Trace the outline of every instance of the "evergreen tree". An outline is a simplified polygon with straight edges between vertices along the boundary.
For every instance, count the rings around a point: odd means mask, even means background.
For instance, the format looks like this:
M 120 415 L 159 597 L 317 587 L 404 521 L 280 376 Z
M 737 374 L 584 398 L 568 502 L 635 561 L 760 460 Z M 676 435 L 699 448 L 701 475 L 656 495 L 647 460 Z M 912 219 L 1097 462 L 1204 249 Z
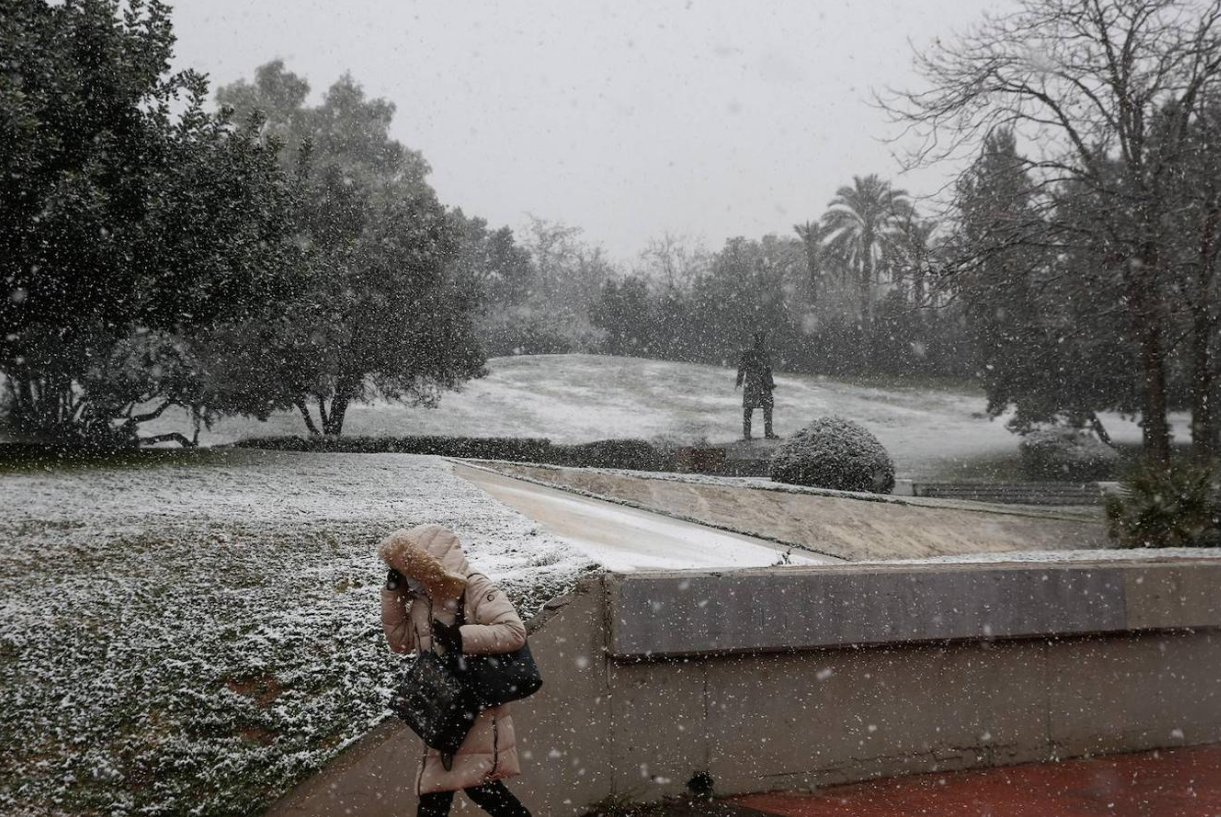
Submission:
M 193 72 L 168 73 L 173 39 L 168 7 L 160 1 L 76 0 L 52 5 L 38 0 L 6 0 L 0 19 L 0 241 L 0 364 L 8 390 L 7 420 L 18 432 L 46 438 L 109 444 L 136 441 L 136 428 L 173 405 L 189 405 L 199 417 L 207 408 L 191 339 L 289 292 L 291 184 L 278 167 L 275 143 L 263 139 L 257 119 L 240 126 L 205 111 L 206 81 Z
M 446 211 L 425 179 L 429 169 L 423 158 L 388 135 L 395 107 L 384 100 L 368 99 L 354 79 L 345 75 L 329 88 L 318 108 L 303 108 L 309 86 L 276 61 L 258 69 L 254 83 L 239 82 L 218 91 L 218 101 L 242 116 L 266 117 L 267 126 L 295 148 L 295 155 L 285 159 L 300 169 L 306 187 L 299 214 L 300 241 L 308 249 L 307 286 L 286 308 L 278 308 L 218 342 L 212 353 L 231 401 L 258 416 L 273 408 L 296 407 L 310 433 L 340 434 L 350 405 L 376 397 L 434 406 L 443 392 L 484 373 L 485 356 L 473 328 L 480 293 L 469 285 L 473 270 L 460 256 L 464 218 Z
M 1093 197 L 1072 195 L 1071 190 L 1053 198 L 1040 197 L 1011 131 L 1001 130 L 986 139 L 980 156 L 959 182 L 957 192 L 960 220 L 951 251 L 955 259 L 954 286 L 963 304 L 978 358 L 978 371 L 987 391 L 991 416 L 1015 409 L 1010 427 L 1023 432 L 1037 424 L 1067 420 L 1076 425 L 1090 424 L 1105 441 L 1108 437 L 1095 412 L 1106 408 L 1132 409 L 1131 346 L 1115 330 L 1115 322 L 1102 317 L 1111 313 L 1117 296 L 1115 275 L 1107 272 L 1091 241 L 1079 241 L 1082 232 L 1073 225 L 1092 220 Z

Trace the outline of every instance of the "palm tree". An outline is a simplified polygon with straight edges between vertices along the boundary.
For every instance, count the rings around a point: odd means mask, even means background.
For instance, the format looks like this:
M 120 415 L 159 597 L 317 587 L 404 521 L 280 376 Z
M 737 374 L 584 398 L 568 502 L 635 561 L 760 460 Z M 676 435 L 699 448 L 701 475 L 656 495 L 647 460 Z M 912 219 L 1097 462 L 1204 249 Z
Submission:
M 802 242 L 805 250 L 807 266 L 807 284 L 809 299 L 811 305 L 818 303 L 822 291 L 821 282 L 826 260 L 826 253 L 823 247 L 824 240 L 828 234 L 825 225 L 820 222 L 807 221 L 803 224 L 794 224 L 794 230 Z
M 936 220 L 920 218 L 913 208 L 897 224 L 897 239 L 891 249 L 892 254 L 886 262 L 896 283 L 902 283 L 903 278 L 910 276 L 912 285 L 912 302 L 917 306 L 925 306 L 926 297 L 936 249 L 933 238 L 938 226 Z
M 841 187 L 823 217 L 826 248 L 843 258 L 851 272 L 855 274 L 859 289 L 861 320 L 866 325 L 872 317 L 872 288 L 876 281 L 879 269 L 892 254 L 901 240 L 902 228 L 913 208 L 906 191 L 897 190 L 874 174 L 863 177 L 853 176 L 853 185 Z

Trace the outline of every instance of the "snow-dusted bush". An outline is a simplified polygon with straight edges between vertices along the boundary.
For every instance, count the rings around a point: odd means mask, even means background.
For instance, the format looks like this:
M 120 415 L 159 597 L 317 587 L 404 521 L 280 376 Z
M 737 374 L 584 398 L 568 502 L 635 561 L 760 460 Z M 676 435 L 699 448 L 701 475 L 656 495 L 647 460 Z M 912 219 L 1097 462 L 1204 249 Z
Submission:
M 832 416 L 817 419 L 797 433 L 778 449 L 771 462 L 770 475 L 774 481 L 830 489 L 888 493 L 893 489 L 895 482 L 894 464 L 887 451 L 873 435 L 861 425 L 843 418 Z
M 1053 428 L 1033 432 L 1025 436 L 1019 446 L 1023 469 L 1027 478 L 1037 480 L 1089 481 L 1110 479 L 1114 478 L 1119 459 L 1118 452 L 1092 435 L 1075 429 Z

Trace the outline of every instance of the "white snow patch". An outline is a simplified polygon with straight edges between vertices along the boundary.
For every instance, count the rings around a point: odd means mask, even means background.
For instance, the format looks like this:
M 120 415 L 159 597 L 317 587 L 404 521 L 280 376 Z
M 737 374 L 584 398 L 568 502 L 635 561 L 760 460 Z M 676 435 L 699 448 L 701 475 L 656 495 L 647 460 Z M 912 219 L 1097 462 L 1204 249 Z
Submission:
M 750 567 L 784 564 L 813 564 L 838 560 L 778 546 L 746 536 L 692 523 L 655 513 L 578 495 L 565 491 L 465 467 L 460 471 L 497 498 L 531 517 L 608 569 L 625 572 L 642 569 L 660 569 L 671 570 Z
M 620 437 L 652 438 L 659 435 L 702 434 L 713 440 L 734 440 L 740 435 L 741 393 L 735 390 L 733 368 L 595 355 L 541 355 L 491 359 L 488 377 L 470 382 L 462 392 L 444 395 L 439 411 L 387 402 L 350 407 L 344 433 L 376 435 L 447 434 L 478 436 L 537 436 L 568 443 Z M 1016 454 L 1019 439 L 1004 428 L 1004 418 L 993 421 L 984 416 L 984 394 L 905 386 L 879 388 L 812 375 L 779 375 L 775 395 L 778 432 L 787 436 L 819 416 L 835 414 L 858 421 L 879 439 L 894 459 L 898 474 L 907 477 L 952 473 L 962 462 L 978 458 Z M 295 412 L 281 412 L 264 422 L 243 418 L 224 419 L 201 437 L 205 444 L 216 444 L 253 436 L 305 434 L 303 423 Z M 1133 420 L 1103 413 L 1102 419 L 1114 439 L 1123 443 L 1140 440 L 1140 429 Z M 145 427 L 148 432 L 189 429 L 186 417 L 167 412 L 163 419 Z M 1186 433 L 1186 415 L 1174 414 L 1175 433 Z

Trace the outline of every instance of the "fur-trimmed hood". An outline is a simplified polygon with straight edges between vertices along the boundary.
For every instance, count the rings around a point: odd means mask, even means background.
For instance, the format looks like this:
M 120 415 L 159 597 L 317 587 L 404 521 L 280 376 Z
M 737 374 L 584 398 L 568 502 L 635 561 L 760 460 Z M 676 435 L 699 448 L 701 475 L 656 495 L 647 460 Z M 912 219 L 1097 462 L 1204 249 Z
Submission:
M 404 535 L 422 549 L 439 559 L 449 572 L 464 577 L 469 576 L 471 571 L 459 540 L 453 532 L 438 524 L 423 524 L 406 531 Z
M 420 583 L 434 600 L 455 599 L 461 595 L 471 571 L 458 539 L 453 532 L 438 524 L 427 524 L 408 529 L 401 529 L 389 535 L 378 546 L 379 556 L 390 566 Z

